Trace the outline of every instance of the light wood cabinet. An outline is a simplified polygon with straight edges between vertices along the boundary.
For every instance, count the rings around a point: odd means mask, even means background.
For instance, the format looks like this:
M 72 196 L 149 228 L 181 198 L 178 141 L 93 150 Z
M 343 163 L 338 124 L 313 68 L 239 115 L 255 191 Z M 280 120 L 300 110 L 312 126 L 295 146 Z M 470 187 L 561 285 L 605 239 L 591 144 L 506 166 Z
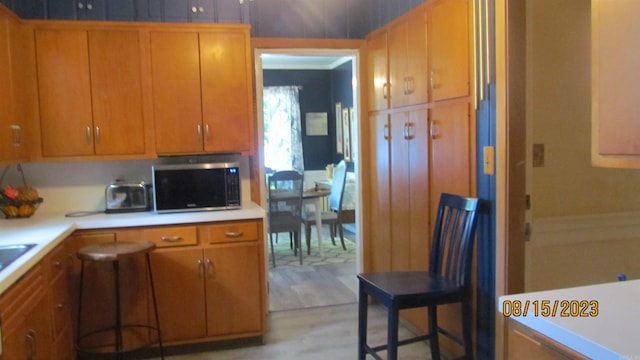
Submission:
M 429 46 L 429 75 L 430 100 L 435 101 L 470 96 L 470 26 L 469 7 L 468 0 L 446 0 L 437 3 L 427 11 L 428 37 L 427 42 Z
M 262 224 L 258 221 L 238 221 L 198 226 L 198 246 L 170 247 L 156 250 L 152 255 L 152 269 L 156 287 L 163 339 L 168 343 L 177 342 L 202 341 L 262 335 L 264 331 L 265 304 L 264 273 L 264 254 L 262 240 Z M 177 232 L 168 230 L 167 234 Z
M 367 56 L 367 69 L 369 76 L 369 82 L 366 87 L 368 92 L 369 100 L 369 106 L 370 110 L 383 110 L 389 107 L 390 92 L 389 83 L 389 66 L 388 43 L 388 34 L 387 29 L 383 28 L 369 35 L 366 40 Z
M 427 69 L 426 65 L 427 53 L 426 26 L 426 17 L 425 10 L 419 9 L 410 14 L 402 21 L 393 24 L 389 30 L 389 52 L 391 107 L 398 107 L 407 105 L 424 103 L 428 100 L 427 81 Z
M 21 112 L 25 94 L 21 93 L 22 84 L 27 82 L 25 76 L 29 72 L 23 71 L 24 61 L 22 57 L 23 41 L 28 41 L 22 35 L 22 28 L 17 19 L 8 13 L 4 8 L 0 8 L 0 109 L 4 109 L 0 113 L 0 163 L 9 163 L 27 159 L 29 155 L 27 151 L 25 113 Z
M 254 150 L 253 92 L 248 27 L 238 25 L 213 27 L 205 29 L 191 28 L 159 30 L 152 29 L 150 34 L 153 94 L 153 107 L 156 130 L 156 149 L 159 154 L 215 153 L 236 153 L 251 154 Z
M 49 302 L 48 306 L 50 311 L 52 323 L 52 333 L 54 345 L 54 359 L 74 359 L 74 337 L 72 317 L 72 301 L 71 296 L 73 292 L 69 279 L 69 273 L 71 265 L 71 259 L 66 248 L 66 243 L 61 243 L 45 258 L 44 262 L 46 273 L 46 283 L 48 286 Z
M 640 62 L 640 48 L 636 44 L 636 35 L 640 29 L 640 25 L 634 15 L 640 10 L 640 3 L 633 1 L 612 1 L 594 0 L 591 4 L 592 24 L 591 29 L 592 37 L 592 118 L 591 159 L 594 166 L 621 168 L 640 168 L 640 108 L 636 93 L 637 85 L 640 81 L 638 66 Z
M 45 284 L 45 274 L 42 264 L 38 264 L 0 297 L 0 305 L 2 320 L 2 331 L 3 359 L 20 359 L 49 360 L 53 351 L 53 344 L 51 334 L 51 323 Z
M 512 360 L 585 360 L 589 358 L 545 336 L 534 330 L 511 319 L 507 319 L 508 332 L 507 337 L 507 352 L 505 360 Z
M 417 110 L 407 111 L 396 111 L 391 116 L 391 162 L 392 166 L 390 174 L 392 206 L 391 211 L 391 237 L 393 244 L 391 251 L 391 269 L 395 271 L 420 270 L 427 270 L 430 239 L 430 222 L 428 217 L 430 200 L 429 187 L 430 183 L 429 164 L 429 142 L 427 108 L 422 108 Z
M 41 156 L 46 158 L 55 157 L 144 155 L 146 150 L 143 111 L 141 61 L 139 32 L 135 29 L 118 28 L 88 30 L 76 27 L 57 27 L 55 22 L 50 28 L 40 24 L 35 31 L 35 35 L 40 114 Z
M 390 153 L 390 131 L 389 114 L 385 112 L 370 115 L 369 139 L 371 164 L 375 164 L 375 168 L 370 177 L 370 196 L 371 206 L 368 206 L 370 223 L 372 227 L 369 238 L 371 271 L 391 271 L 391 259 L 389 255 L 391 251 L 391 202 L 391 179 L 389 175 L 391 170 Z

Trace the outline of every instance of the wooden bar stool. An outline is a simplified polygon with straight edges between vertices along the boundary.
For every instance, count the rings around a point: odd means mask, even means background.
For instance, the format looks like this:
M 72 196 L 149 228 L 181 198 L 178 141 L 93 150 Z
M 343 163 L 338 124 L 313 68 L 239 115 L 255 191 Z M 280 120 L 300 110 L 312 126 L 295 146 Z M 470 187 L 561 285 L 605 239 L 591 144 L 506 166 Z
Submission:
M 123 359 L 125 354 L 134 352 L 150 346 L 152 342 L 133 348 L 126 348 L 123 341 L 123 330 L 129 328 L 148 329 L 157 335 L 158 348 L 162 359 L 164 359 L 164 355 L 156 299 L 149 254 L 155 249 L 156 245 L 151 242 L 129 242 L 122 241 L 91 245 L 81 248 L 76 255 L 81 261 L 78 306 L 78 317 L 76 347 L 78 355 L 115 355 L 116 359 Z M 82 333 L 82 326 L 83 293 L 85 265 L 86 261 L 97 262 L 110 262 L 113 270 L 115 299 L 114 324 L 100 329 Z M 155 318 L 155 325 L 149 324 L 123 324 L 122 317 L 122 312 L 120 278 L 120 260 L 144 254 Z M 93 336 L 113 332 L 114 340 L 113 344 L 105 345 L 98 347 L 87 346 L 83 341 Z

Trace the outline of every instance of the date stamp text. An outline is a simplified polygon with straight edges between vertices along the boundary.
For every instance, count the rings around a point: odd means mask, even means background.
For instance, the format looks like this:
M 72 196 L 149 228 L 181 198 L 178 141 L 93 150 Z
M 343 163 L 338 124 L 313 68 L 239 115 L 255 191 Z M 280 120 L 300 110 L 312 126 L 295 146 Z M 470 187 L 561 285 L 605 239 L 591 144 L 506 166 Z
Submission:
M 597 317 L 599 313 L 599 302 L 595 300 L 546 300 L 504 300 L 502 304 L 502 312 L 505 317 L 524 317 L 528 315 L 532 315 L 536 317 Z

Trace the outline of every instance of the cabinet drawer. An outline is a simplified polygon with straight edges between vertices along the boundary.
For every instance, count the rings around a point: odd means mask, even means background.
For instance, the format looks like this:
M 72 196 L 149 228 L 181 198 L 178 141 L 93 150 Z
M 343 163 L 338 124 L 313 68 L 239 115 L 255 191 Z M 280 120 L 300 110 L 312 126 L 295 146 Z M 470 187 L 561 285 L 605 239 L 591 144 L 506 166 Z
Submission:
M 258 222 L 252 221 L 248 221 L 246 222 L 231 222 L 205 226 L 201 227 L 201 237 L 203 241 L 210 244 L 219 243 L 241 241 L 254 241 L 258 239 L 259 230 L 258 226 Z
M 60 276 L 66 273 L 65 271 L 67 268 L 68 262 L 68 258 L 64 244 L 59 246 L 50 253 L 47 258 L 47 265 L 49 273 L 49 281 L 53 282 Z
M 180 246 L 195 245 L 198 243 L 197 236 L 197 228 L 194 226 L 172 227 L 157 227 L 142 230 L 141 235 L 142 240 L 154 242 L 157 247 L 167 247 Z
M 68 284 L 68 280 L 66 276 L 61 276 L 51 283 L 51 302 L 53 318 L 53 331 L 54 339 L 56 339 L 71 322 L 71 304 L 69 295 L 70 293 L 70 289 Z

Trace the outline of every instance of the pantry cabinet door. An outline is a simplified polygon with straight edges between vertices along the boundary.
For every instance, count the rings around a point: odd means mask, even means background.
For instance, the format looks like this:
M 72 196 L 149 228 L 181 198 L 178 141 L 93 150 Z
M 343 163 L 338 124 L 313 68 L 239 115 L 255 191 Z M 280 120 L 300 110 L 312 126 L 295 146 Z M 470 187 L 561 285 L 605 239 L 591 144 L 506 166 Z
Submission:
M 89 49 L 91 64 L 91 83 L 93 107 L 93 128 L 95 143 L 95 155 L 104 155 L 145 154 L 145 141 L 142 96 L 142 85 L 139 32 L 135 30 L 110 30 L 106 31 L 89 31 Z
M 202 137 L 202 107 L 200 85 L 200 70 L 199 41 L 197 32 L 165 32 L 158 31 L 150 33 L 151 49 L 153 102 L 153 110 L 156 131 L 155 136 L 157 154 L 175 154 L 201 152 L 203 148 Z M 231 72 L 229 68 L 222 70 Z
M 203 109 L 204 140 L 206 152 L 226 152 L 235 153 L 252 151 L 252 140 L 254 132 L 253 121 L 253 102 L 252 79 L 250 67 L 249 41 L 248 32 L 231 30 L 227 31 L 205 32 L 200 34 L 200 51 Z
M 37 67 L 40 113 L 40 122 L 42 155 L 46 157 L 53 157 L 87 155 L 93 155 L 94 151 L 93 143 L 91 93 L 89 65 L 88 40 L 86 31 L 41 29 L 35 31 Z

